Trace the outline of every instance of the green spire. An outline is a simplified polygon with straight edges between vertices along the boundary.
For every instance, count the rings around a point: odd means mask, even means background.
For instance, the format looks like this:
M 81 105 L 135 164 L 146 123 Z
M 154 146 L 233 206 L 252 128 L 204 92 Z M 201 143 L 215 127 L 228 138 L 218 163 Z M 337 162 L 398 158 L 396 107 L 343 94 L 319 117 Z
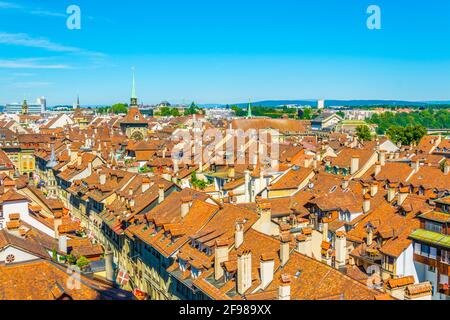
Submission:
M 130 105 L 133 106 L 137 106 L 137 99 L 135 83 L 135 69 L 133 66 L 132 71 L 132 88 L 131 101 Z
M 252 114 L 251 103 L 249 100 L 247 112 L 247 117 L 250 118 L 252 117 Z

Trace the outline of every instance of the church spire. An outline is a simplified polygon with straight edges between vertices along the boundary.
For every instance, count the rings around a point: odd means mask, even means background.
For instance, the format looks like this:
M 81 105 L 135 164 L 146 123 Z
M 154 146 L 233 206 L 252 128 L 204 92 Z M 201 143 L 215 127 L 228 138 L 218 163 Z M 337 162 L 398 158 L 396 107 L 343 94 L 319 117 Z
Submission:
M 135 83 L 135 69 L 133 66 L 132 71 L 132 92 L 131 97 L 130 106 L 134 107 L 138 105 L 137 100 L 136 90 Z
M 251 105 L 251 101 L 249 100 L 247 112 L 247 116 L 248 118 L 252 118 L 252 112 Z

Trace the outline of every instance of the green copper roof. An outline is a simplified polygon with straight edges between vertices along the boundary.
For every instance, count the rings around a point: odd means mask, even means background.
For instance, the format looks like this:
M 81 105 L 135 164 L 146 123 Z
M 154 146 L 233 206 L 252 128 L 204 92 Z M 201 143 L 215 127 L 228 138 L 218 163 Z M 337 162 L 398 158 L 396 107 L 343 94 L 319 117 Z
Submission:
M 441 247 L 450 248 L 450 236 L 422 229 L 418 229 L 411 233 L 409 237 L 412 239 L 427 243 L 436 245 Z
M 248 111 L 247 117 L 250 117 L 248 118 L 252 117 L 251 103 L 249 100 L 248 108 L 247 112 Z

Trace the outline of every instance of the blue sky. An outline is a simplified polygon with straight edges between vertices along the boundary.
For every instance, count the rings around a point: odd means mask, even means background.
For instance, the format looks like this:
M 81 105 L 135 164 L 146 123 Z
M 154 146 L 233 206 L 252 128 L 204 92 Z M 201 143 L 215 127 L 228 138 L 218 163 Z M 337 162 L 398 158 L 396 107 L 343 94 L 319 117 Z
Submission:
M 0 0 L 0 104 L 21 100 L 25 95 L 30 101 L 42 95 L 47 96 L 49 104 L 72 104 L 79 92 L 82 104 L 101 104 L 128 101 L 130 95 L 131 67 L 135 65 L 138 96 L 143 103 L 156 103 L 163 100 L 174 102 L 227 103 L 273 99 L 393 99 L 416 100 L 450 100 L 450 1 L 400 0 L 314 0 L 232 0 L 222 1 L 200 0 L 141 0 L 117 1 L 95 0 L 71 0 L 24 1 Z M 81 30 L 69 30 L 66 26 L 66 8 L 74 3 L 81 8 Z M 381 8 L 382 30 L 370 30 L 366 27 L 367 7 L 374 4 Z

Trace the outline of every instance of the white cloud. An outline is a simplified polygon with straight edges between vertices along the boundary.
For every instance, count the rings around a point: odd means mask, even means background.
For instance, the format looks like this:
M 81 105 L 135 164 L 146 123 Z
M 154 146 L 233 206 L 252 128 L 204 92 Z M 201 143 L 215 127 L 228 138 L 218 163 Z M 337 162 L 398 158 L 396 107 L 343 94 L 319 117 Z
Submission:
M 41 16 L 59 17 L 66 18 L 67 16 L 67 14 L 56 12 L 49 11 L 45 10 L 32 10 L 28 12 L 31 14 Z
M 0 9 L 14 9 L 19 10 L 24 13 L 29 14 L 41 16 L 62 17 L 67 17 L 67 15 L 62 12 L 57 12 L 45 10 L 38 8 L 25 7 L 21 5 L 10 2 L 2 1 L 0 1 Z
M 24 33 L 12 33 L 0 32 L 0 44 L 13 45 L 28 47 L 38 48 L 43 49 L 48 51 L 69 53 L 85 55 L 95 57 L 103 57 L 106 56 L 102 53 L 85 50 L 80 48 L 62 45 L 51 41 L 45 38 L 34 38 Z
M 0 1 L 0 9 L 17 9 L 22 8 L 21 6 L 14 3 L 8 2 Z
M 4 59 L 0 59 L 0 68 L 13 69 L 71 69 L 70 65 L 61 64 L 49 63 L 44 60 L 46 59 L 38 58 L 34 58 L 30 59 L 12 59 L 8 60 Z
M 8 33 L 0 32 L 0 44 L 17 45 L 19 46 L 32 47 L 44 49 L 51 51 L 62 52 L 77 52 L 82 50 L 74 47 L 70 47 L 54 43 L 44 38 L 33 38 L 26 34 L 20 33 Z

